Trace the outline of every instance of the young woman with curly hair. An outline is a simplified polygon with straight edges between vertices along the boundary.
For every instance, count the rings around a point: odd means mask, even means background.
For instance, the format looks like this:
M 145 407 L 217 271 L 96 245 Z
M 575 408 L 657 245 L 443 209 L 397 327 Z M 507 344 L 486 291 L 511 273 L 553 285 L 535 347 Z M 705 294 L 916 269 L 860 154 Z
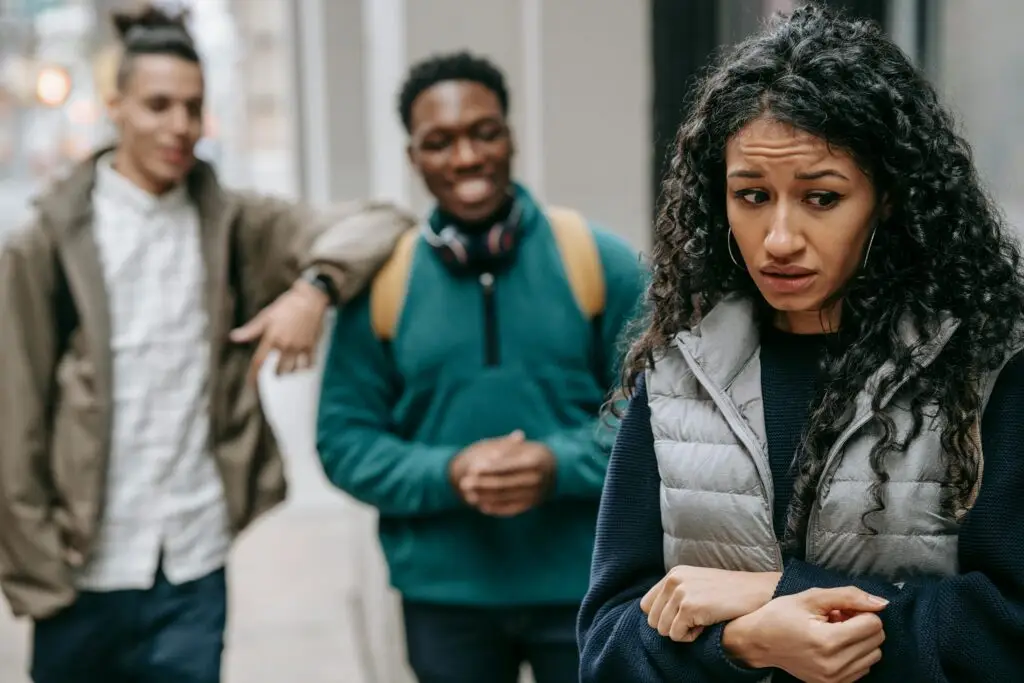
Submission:
M 932 87 L 874 24 L 849 21 L 813 4 L 777 19 L 762 33 L 737 46 L 701 83 L 692 113 L 680 128 L 656 230 L 648 320 L 625 363 L 624 384 L 631 400 L 612 456 L 603 498 L 590 588 L 579 622 L 583 683 L 645 683 L 687 681 L 1009 681 L 1024 673 L 1024 429 L 1017 404 L 1024 404 L 1023 293 L 1020 256 L 1001 217 L 982 189 L 968 149 Z

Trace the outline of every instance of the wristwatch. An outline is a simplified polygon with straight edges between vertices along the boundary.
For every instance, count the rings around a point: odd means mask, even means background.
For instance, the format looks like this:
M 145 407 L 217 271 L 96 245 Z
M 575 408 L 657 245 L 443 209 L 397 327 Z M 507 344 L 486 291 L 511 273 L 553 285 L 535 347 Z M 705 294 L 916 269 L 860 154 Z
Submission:
M 331 278 L 315 266 L 311 266 L 302 272 L 300 279 L 318 289 L 326 295 L 331 305 L 337 307 L 340 303 L 340 295 L 334 282 Z

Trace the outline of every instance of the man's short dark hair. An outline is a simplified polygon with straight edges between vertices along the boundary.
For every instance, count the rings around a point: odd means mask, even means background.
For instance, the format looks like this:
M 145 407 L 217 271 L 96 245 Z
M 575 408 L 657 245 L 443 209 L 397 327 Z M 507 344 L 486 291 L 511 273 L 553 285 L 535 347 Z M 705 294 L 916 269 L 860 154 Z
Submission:
M 441 82 L 458 80 L 476 82 L 491 90 L 498 98 L 503 114 L 508 114 L 508 94 L 503 73 L 490 61 L 467 52 L 461 52 L 436 55 L 414 65 L 410 70 L 399 94 L 399 114 L 407 131 L 411 131 L 411 112 L 414 101 L 425 90 Z
M 117 77 L 117 87 L 123 89 L 131 74 L 134 58 L 144 55 L 170 55 L 199 65 L 201 61 L 193 39 L 186 25 L 188 13 L 171 14 L 151 5 L 133 13 L 117 12 L 112 15 L 113 23 L 123 45 L 123 54 Z

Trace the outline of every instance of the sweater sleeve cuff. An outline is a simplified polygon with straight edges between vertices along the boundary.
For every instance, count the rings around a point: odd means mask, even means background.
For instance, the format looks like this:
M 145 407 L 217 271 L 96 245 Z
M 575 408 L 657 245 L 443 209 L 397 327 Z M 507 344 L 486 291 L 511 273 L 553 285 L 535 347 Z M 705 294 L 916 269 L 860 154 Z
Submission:
M 734 681 L 738 683 L 748 681 L 754 682 L 762 680 L 767 674 L 764 670 L 749 668 L 736 661 L 725 650 L 722 643 L 725 624 L 718 624 L 707 629 L 693 644 L 698 648 L 698 658 L 713 679 Z
M 459 453 L 459 448 L 441 447 L 436 447 L 431 449 L 435 465 L 430 472 L 433 483 L 432 489 L 436 492 L 436 509 L 445 510 L 461 507 L 464 503 L 450 476 L 450 463 Z
M 883 598 L 891 598 L 899 593 L 899 587 L 893 584 L 864 577 L 853 577 L 826 569 L 792 558 L 786 564 L 773 598 L 797 594 L 813 588 L 835 588 L 854 586 Z

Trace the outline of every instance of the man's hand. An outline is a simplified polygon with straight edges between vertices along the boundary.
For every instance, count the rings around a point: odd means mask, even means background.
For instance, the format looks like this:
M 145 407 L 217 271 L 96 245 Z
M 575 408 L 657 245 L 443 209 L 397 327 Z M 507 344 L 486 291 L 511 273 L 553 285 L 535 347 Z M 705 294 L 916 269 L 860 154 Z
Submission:
M 481 459 L 472 465 L 461 483 L 466 496 L 474 501 L 474 505 L 486 514 L 503 517 L 509 517 L 524 513 L 542 502 L 554 478 L 555 458 L 549 449 L 541 443 L 522 440 L 521 431 L 519 442 L 511 444 L 508 450 L 500 457 Z
M 449 479 L 452 485 L 467 504 L 475 506 L 478 499 L 462 485 L 469 472 L 478 470 L 483 463 L 498 460 L 510 452 L 512 448 L 523 442 L 524 436 L 523 431 L 517 430 L 505 436 L 480 440 L 465 448 L 453 458 L 449 465 Z
M 330 304 L 328 297 L 314 286 L 304 281 L 299 281 L 288 291 L 264 309 L 245 325 L 232 331 L 230 337 L 233 342 L 241 344 L 253 343 L 259 340 L 259 344 L 254 354 L 249 375 L 250 381 L 255 382 L 262 366 L 271 351 L 277 350 L 280 354 L 276 370 L 279 375 L 312 367 L 317 345 L 322 333 L 323 317 Z
M 731 656 L 753 668 L 780 668 L 802 681 L 810 683 L 845 683 L 859 680 L 868 674 L 872 666 L 881 660 L 881 646 L 885 638 L 882 622 L 876 613 L 882 611 L 888 602 L 854 587 L 832 589 L 813 589 L 794 595 L 774 599 L 759 610 L 730 622 L 723 632 L 722 645 Z M 855 615 L 838 622 L 833 620 L 836 613 Z
M 534 507 L 542 501 L 553 479 L 555 467 L 554 456 L 547 447 L 539 443 L 525 440 L 523 433 L 518 430 L 505 437 L 481 441 L 469 447 L 457 456 L 452 465 L 452 481 L 466 502 L 487 514 L 495 516 L 516 516 Z
M 778 572 L 741 572 L 680 565 L 675 567 L 643 597 L 639 606 L 648 616 L 648 623 L 662 635 L 678 642 L 692 642 L 708 626 L 738 618 L 760 609 L 771 601 L 781 576 Z

